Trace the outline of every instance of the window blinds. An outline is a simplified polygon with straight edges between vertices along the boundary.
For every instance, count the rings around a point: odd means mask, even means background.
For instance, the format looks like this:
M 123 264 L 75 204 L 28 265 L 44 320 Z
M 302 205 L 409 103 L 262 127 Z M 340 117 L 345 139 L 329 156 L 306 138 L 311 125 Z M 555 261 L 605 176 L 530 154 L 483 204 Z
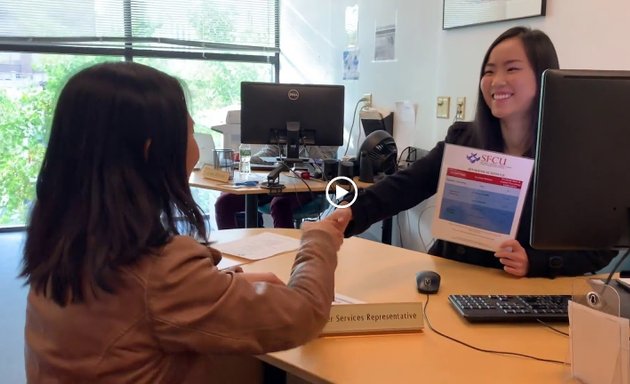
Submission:
M 0 45 L 6 47 L 12 45 L 28 47 L 73 47 L 77 50 L 95 48 L 160 51 L 170 51 L 262 54 L 271 55 L 278 52 L 278 0 L 3 0 L 0 4 Z

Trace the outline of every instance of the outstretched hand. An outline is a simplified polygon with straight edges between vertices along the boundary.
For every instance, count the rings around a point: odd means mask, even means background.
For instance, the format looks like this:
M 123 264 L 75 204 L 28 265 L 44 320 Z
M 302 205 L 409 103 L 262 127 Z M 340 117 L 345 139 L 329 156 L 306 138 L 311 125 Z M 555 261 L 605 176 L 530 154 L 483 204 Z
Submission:
M 350 221 L 351 217 L 347 212 L 342 212 L 350 209 L 337 209 L 332 214 L 317 222 L 308 222 L 303 224 L 302 229 L 305 233 L 311 230 L 322 230 L 331 235 L 336 250 L 338 250 L 343 242 L 345 229 Z
M 517 240 L 511 239 L 512 240 L 507 240 L 500 244 L 499 249 L 495 254 L 495 257 L 499 258 L 500 263 L 504 266 L 504 270 L 508 273 L 520 277 L 526 276 L 529 269 L 529 260 L 525 250 Z

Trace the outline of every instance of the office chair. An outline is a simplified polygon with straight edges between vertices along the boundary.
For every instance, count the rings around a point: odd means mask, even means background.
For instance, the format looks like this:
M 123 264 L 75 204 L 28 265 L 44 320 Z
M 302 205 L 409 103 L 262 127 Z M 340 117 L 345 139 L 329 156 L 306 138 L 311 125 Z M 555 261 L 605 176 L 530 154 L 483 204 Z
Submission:
M 328 204 L 325 198 L 324 194 L 316 194 L 313 199 L 293 212 L 293 219 L 295 228 L 300 228 L 302 223 L 305 219 L 318 219 L 321 214 L 328 206 Z M 258 212 L 262 214 L 271 214 L 271 202 L 258 207 Z

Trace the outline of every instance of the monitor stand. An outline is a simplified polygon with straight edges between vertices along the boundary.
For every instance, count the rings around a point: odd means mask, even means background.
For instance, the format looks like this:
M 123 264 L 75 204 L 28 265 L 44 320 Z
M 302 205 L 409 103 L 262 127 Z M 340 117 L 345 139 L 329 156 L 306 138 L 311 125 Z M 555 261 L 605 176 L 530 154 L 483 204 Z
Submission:
M 300 122 L 287 122 L 287 145 L 286 143 L 287 154 L 286 159 L 282 160 L 288 165 L 292 165 L 301 162 L 300 155 L 299 157 L 300 149 Z

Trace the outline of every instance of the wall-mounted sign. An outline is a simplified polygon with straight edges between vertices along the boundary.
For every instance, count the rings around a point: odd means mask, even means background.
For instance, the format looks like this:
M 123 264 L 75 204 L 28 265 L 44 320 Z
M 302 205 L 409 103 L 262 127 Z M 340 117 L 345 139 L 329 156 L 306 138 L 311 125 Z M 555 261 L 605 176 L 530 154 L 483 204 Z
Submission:
M 546 0 L 443 0 L 443 29 L 448 29 L 486 23 L 545 15 L 546 4 Z

